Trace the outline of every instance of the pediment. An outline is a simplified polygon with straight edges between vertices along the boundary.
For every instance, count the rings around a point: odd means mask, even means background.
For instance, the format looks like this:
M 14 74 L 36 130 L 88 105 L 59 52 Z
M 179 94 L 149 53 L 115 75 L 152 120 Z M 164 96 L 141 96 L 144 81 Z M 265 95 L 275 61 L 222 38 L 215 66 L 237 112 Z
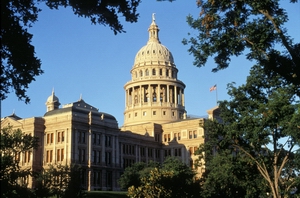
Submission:
M 21 128 L 22 130 L 23 126 L 22 123 L 13 117 L 9 117 L 11 116 L 7 117 L 6 117 L 1 120 L 1 127 L 12 126 L 15 128 Z

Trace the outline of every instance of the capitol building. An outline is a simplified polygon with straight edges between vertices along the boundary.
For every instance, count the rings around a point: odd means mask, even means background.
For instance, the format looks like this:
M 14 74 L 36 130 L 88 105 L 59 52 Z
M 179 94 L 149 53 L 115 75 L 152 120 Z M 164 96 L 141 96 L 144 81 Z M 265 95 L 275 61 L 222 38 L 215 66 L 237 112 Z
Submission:
M 46 111 L 43 117 L 21 118 L 14 114 L 1 119 L 1 128 L 10 125 L 14 128 L 20 128 L 24 133 L 39 137 L 39 147 L 31 152 L 23 153 L 20 157 L 20 165 L 24 168 L 30 168 L 34 171 L 40 171 L 48 168 L 50 164 L 55 166 L 59 164 L 64 165 L 78 164 L 82 167 L 81 176 L 82 186 L 89 191 L 98 190 L 121 190 L 118 181 L 125 168 L 137 162 L 147 162 L 151 161 L 162 162 L 169 156 L 176 156 L 194 169 L 194 163 L 197 157 L 193 154 L 200 144 L 204 143 L 204 133 L 203 124 L 206 119 L 218 118 L 219 111 L 217 107 L 210 109 L 206 118 L 192 118 L 188 116 L 185 107 L 185 83 L 179 80 L 179 71 L 176 66 L 171 52 L 159 41 L 159 29 L 153 16 L 149 29 L 149 38 L 146 44 L 136 54 L 133 65 L 130 71 L 131 79 L 124 85 L 125 97 L 124 124 L 119 128 L 118 123 L 114 116 L 104 112 L 100 112 L 97 108 L 86 102 L 81 98 L 77 101 L 60 106 L 59 98 L 53 91 L 46 101 Z M 32 177 L 26 180 L 29 187 L 34 188 L 36 183 Z M 199 167 L 196 171 L 200 174 L 205 167 Z

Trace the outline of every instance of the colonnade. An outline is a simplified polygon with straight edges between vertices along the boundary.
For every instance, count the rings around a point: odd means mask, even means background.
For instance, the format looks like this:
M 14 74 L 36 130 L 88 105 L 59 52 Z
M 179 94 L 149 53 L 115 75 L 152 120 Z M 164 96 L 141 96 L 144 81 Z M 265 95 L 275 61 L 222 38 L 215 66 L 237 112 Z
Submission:
M 126 107 L 133 107 L 137 105 L 149 105 L 154 106 L 152 105 L 157 104 L 161 105 L 163 103 L 167 103 L 184 106 L 184 88 L 185 87 L 176 85 L 156 84 L 150 84 L 146 85 L 143 85 L 133 86 L 126 89 L 126 94 L 125 98 L 126 103 Z

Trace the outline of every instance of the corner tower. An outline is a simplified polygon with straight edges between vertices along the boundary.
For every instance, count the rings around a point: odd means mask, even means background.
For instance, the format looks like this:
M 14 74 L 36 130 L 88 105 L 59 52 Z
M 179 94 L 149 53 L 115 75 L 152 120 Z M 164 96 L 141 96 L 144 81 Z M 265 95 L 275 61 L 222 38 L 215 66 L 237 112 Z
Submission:
M 149 38 L 147 44 L 138 51 L 135 57 L 134 65 L 131 70 L 131 80 L 125 84 L 124 88 L 125 90 L 125 101 L 124 122 L 124 126 L 128 126 L 143 123 L 152 122 L 160 124 L 184 119 L 186 114 L 184 103 L 184 94 L 185 84 L 181 81 L 177 79 L 178 70 L 174 62 L 174 59 L 171 53 L 165 46 L 160 43 L 159 36 L 159 29 L 155 22 L 154 14 L 152 17 L 152 22 L 148 30 L 149 34 Z

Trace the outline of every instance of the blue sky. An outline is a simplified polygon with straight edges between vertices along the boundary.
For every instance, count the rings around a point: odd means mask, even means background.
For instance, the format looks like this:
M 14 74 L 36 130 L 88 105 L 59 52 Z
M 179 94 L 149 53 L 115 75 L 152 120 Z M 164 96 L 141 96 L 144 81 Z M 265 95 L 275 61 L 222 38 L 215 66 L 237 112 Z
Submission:
M 52 10 L 41 4 L 42 11 L 39 15 L 38 21 L 29 30 L 33 35 L 32 43 L 35 47 L 37 57 L 41 58 L 44 74 L 36 78 L 35 82 L 31 83 L 27 93 L 31 99 L 30 104 L 26 104 L 22 101 L 18 101 L 17 97 L 12 93 L 1 103 L 1 117 L 10 115 L 14 112 L 20 117 L 25 118 L 43 116 L 46 111 L 45 103 L 53 88 L 62 105 L 73 102 L 78 101 L 81 95 L 86 102 L 104 112 L 111 114 L 118 120 L 119 126 L 123 125 L 123 114 L 125 107 L 125 92 L 123 86 L 131 79 L 130 72 L 136 53 L 147 43 L 148 37 L 147 31 L 152 19 L 152 13 L 156 13 L 156 22 L 160 29 L 159 35 L 161 43 L 167 47 L 172 53 L 177 67 L 179 69 L 178 78 L 186 84 L 185 95 L 185 106 L 188 114 L 201 116 L 206 115 L 206 111 L 216 105 L 216 93 L 219 100 L 229 99 L 226 88 L 228 83 L 235 82 L 239 85 L 244 83 L 251 67 L 254 63 L 246 60 L 243 56 L 232 59 L 230 67 L 217 73 L 212 73 L 211 69 L 215 66 L 211 59 L 204 68 L 198 68 L 193 65 L 193 57 L 187 51 L 188 47 L 181 43 L 182 39 L 187 37 L 188 31 L 193 35 L 197 33 L 186 24 L 186 15 L 199 16 L 200 11 L 197 7 L 195 1 L 178 0 L 171 3 L 167 1 L 161 2 L 152 0 L 142 2 L 138 8 L 140 15 L 138 23 L 126 23 L 122 17 L 121 21 L 127 33 L 115 34 L 107 26 L 97 25 L 92 25 L 88 18 L 79 18 L 73 14 L 71 9 L 65 8 L 58 10 Z M 290 19 L 286 26 L 290 35 L 294 38 L 295 42 L 300 42 L 300 7 L 299 3 L 291 4 L 285 1 L 284 6 L 287 10 Z M 217 91 L 209 92 L 209 88 L 217 83 Z

